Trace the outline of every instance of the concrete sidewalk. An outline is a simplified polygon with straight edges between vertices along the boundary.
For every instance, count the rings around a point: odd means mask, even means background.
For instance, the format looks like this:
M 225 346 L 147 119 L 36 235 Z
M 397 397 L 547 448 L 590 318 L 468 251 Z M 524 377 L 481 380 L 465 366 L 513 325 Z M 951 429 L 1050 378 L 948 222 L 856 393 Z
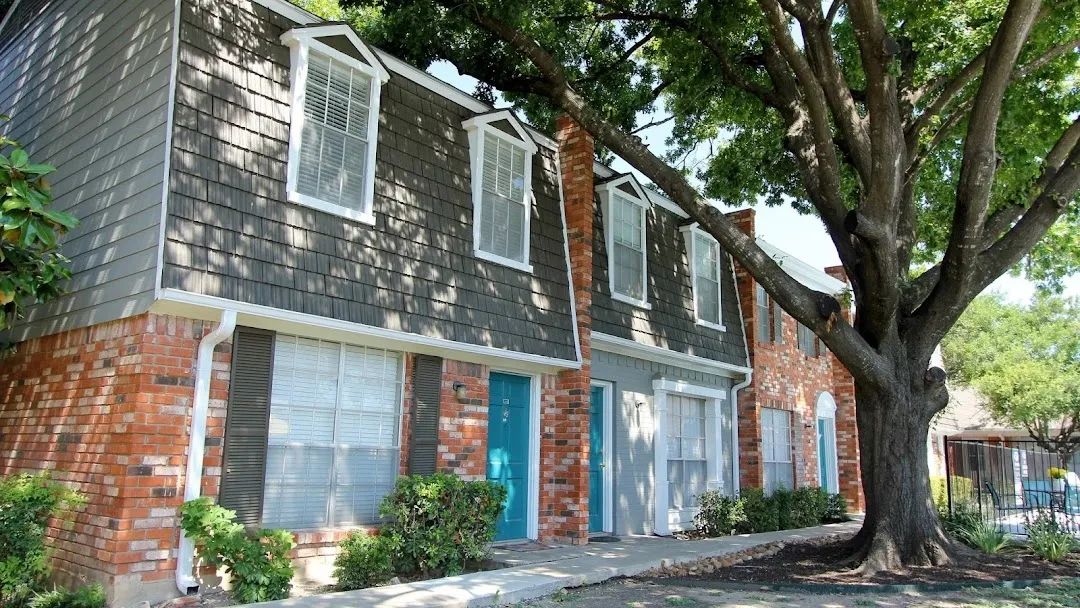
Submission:
M 662 565 L 671 565 L 730 554 L 759 545 L 782 540 L 800 540 L 840 533 L 853 533 L 862 525 L 859 520 L 797 530 L 690 541 L 656 537 L 625 537 L 614 543 L 595 543 L 582 547 L 559 547 L 534 553 L 525 565 L 432 580 L 264 603 L 265 608 L 330 608 L 467 607 L 507 605 L 552 594 L 562 589 L 599 583 L 615 577 L 633 576 Z

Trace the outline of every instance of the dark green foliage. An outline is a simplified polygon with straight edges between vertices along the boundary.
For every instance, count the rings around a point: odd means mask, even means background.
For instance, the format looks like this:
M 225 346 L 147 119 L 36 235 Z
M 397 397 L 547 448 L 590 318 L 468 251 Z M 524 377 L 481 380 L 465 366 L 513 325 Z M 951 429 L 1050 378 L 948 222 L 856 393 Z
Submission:
M 700 508 L 694 519 L 695 527 L 704 535 L 714 537 L 732 534 L 747 523 L 743 501 L 723 495 L 717 490 L 710 490 L 696 497 Z
M 792 528 L 799 528 L 810 527 L 819 525 L 824 521 L 829 503 L 829 495 L 825 490 L 815 487 L 803 487 L 792 491 L 790 499 L 790 524 Z
M 105 608 L 106 598 L 103 587 L 97 583 L 73 591 L 57 588 L 37 594 L 29 603 L 29 608 Z
M 941 520 L 946 531 L 953 536 L 961 539 L 973 532 L 982 520 L 981 516 L 977 509 L 970 503 L 966 502 L 954 503 L 951 513 L 947 511 L 941 514 Z
M 390 536 L 372 535 L 362 529 L 350 533 L 340 544 L 341 551 L 334 562 L 334 575 L 337 580 L 337 588 L 344 591 L 364 588 L 380 584 L 393 577 L 393 565 L 394 549 Z
M 181 505 L 181 528 L 194 541 L 200 557 L 210 566 L 227 569 L 231 575 L 231 598 L 242 604 L 284 599 L 288 597 L 293 571 L 291 560 L 286 555 L 295 545 L 293 536 L 285 530 L 261 530 L 253 536 L 247 534 L 243 525 L 235 522 L 236 512 L 214 504 L 206 497 L 201 497 Z
M 746 522 L 739 532 L 748 533 L 769 532 L 779 530 L 779 515 L 776 501 L 771 497 L 767 497 L 761 488 L 744 488 L 741 492 L 741 499 L 744 504 L 744 510 L 746 517 Z
M 50 519 L 83 504 L 86 500 L 75 491 L 46 477 L 22 474 L 0 480 L 0 604 L 7 608 L 19 605 L 28 600 L 39 589 L 49 573 L 48 551 L 45 545 L 45 532 Z
M 833 523 L 846 521 L 849 519 L 847 515 L 847 500 L 840 494 L 829 494 L 823 521 L 825 523 Z
M 782 488 L 778 488 L 772 493 L 771 500 L 776 504 L 777 520 L 777 529 L 782 530 L 789 529 L 794 527 L 791 515 L 792 491 Z
M 1059 562 L 1069 553 L 1080 548 L 1080 542 L 1066 529 L 1049 513 L 1045 511 L 1039 511 L 1034 519 L 1029 519 L 1025 525 L 1030 548 L 1042 558 L 1052 562 Z
M 488 556 L 488 545 L 495 537 L 497 520 L 506 498 L 506 487 L 486 481 L 465 481 L 454 475 L 438 473 L 430 476 L 417 475 L 398 478 L 395 490 L 384 499 L 380 511 L 387 521 L 377 537 L 354 533 L 342 541 L 342 552 L 335 562 L 335 572 L 341 589 L 356 589 L 380 583 L 395 575 L 428 577 L 449 576 L 461 573 L 468 564 L 481 561 Z

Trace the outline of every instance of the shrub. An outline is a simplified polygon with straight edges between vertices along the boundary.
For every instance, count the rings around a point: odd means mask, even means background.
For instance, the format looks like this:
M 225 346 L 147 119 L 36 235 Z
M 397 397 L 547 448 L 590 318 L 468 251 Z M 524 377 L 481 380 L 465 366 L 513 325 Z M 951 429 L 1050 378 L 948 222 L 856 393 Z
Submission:
M 774 490 L 770 498 L 775 503 L 777 515 L 777 530 L 783 530 L 790 529 L 794 527 L 792 523 L 792 491 L 780 487 Z
M 790 498 L 790 518 L 791 526 L 795 528 L 802 528 L 820 525 L 824 521 L 829 501 L 829 494 L 824 490 L 817 487 L 803 487 L 792 491 Z
M 971 479 L 960 476 L 951 476 L 951 487 L 954 504 L 973 501 L 975 497 L 974 485 Z M 934 504 L 940 514 L 948 511 L 948 493 L 949 487 L 944 476 L 930 476 L 931 492 Z
M 361 529 L 350 533 L 340 544 L 341 550 L 334 563 L 338 589 L 343 590 L 361 589 L 382 583 L 393 577 L 394 548 L 389 536 L 371 535 Z
M 249 537 L 242 524 L 235 522 L 235 512 L 214 504 L 205 496 L 181 505 L 181 528 L 194 542 L 201 558 L 214 567 L 225 567 L 232 576 L 230 596 L 239 603 L 249 603 L 287 599 L 293 572 L 292 562 L 286 555 L 295 545 L 292 535 L 284 530 L 261 530 Z
M 429 476 L 408 476 L 398 478 L 395 490 L 382 503 L 381 512 L 389 521 L 379 534 L 388 538 L 394 550 L 394 569 L 397 574 L 454 575 L 462 572 L 468 562 L 480 561 L 487 557 L 489 544 L 495 536 L 497 518 L 501 514 L 506 496 L 506 487 L 487 481 L 466 482 L 454 475 L 437 474 Z
M 743 501 L 723 495 L 717 490 L 710 490 L 696 497 L 700 508 L 694 519 L 695 526 L 704 535 L 712 537 L 732 534 L 746 523 Z
M 46 475 L 35 476 L 23 474 L 0 480 L 0 604 L 7 608 L 25 603 L 41 585 L 49 573 L 48 552 L 45 545 L 45 533 L 49 520 L 83 504 L 86 500 L 75 491 L 51 479 Z
M 1041 510 L 1033 520 L 1028 520 L 1025 526 L 1028 537 L 1030 548 L 1038 555 L 1044 559 L 1053 562 L 1061 561 L 1067 554 L 1078 547 L 1077 541 L 1068 530 L 1064 529 L 1050 513 Z
M 775 531 L 779 530 L 779 515 L 776 501 L 766 496 L 761 488 L 742 488 L 741 495 L 746 521 L 738 530 L 743 533 L 755 533 Z
M 847 500 L 840 494 L 832 494 L 828 496 L 826 508 L 822 520 L 825 523 L 843 522 L 848 520 L 847 511 Z
M 103 586 L 95 584 L 72 591 L 59 588 L 37 594 L 29 603 L 29 608 L 105 608 L 106 598 Z
M 993 523 L 980 519 L 973 525 L 963 530 L 959 537 L 964 543 L 985 553 L 996 554 L 1010 543 L 1003 530 Z
M 977 527 L 983 519 L 977 509 L 969 503 L 965 502 L 961 502 L 954 505 L 952 512 L 945 512 L 940 515 L 944 529 L 953 536 L 962 540 L 969 533 Z

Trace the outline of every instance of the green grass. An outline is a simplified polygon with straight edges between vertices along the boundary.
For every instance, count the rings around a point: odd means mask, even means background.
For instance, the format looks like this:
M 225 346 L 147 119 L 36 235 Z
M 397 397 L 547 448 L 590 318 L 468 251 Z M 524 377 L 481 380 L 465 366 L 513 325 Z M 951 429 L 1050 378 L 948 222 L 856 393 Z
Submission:
M 688 606 L 693 605 L 697 603 L 697 601 L 691 598 L 681 597 L 683 596 L 672 595 L 674 596 L 669 596 L 665 599 L 665 603 L 670 606 Z
M 1071 581 L 1020 590 L 998 589 L 969 589 L 964 591 L 962 596 L 964 601 L 961 605 L 967 608 L 1080 608 L 1080 582 Z

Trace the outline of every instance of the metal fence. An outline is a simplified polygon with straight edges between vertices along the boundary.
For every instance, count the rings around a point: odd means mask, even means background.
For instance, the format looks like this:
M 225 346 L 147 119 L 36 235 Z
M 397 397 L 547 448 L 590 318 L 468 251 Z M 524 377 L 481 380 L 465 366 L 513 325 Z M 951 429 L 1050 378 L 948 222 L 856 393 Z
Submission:
M 1080 536 L 1080 453 L 1073 455 L 1069 462 L 1063 464 L 1057 454 L 1050 452 L 1029 440 L 973 441 L 946 439 L 946 489 L 950 511 L 966 508 L 975 509 L 984 520 L 992 521 L 1010 534 L 1025 535 L 1026 525 L 1039 517 L 1051 516 L 1063 527 Z M 1051 479 L 1051 467 L 1066 469 L 1065 479 Z

